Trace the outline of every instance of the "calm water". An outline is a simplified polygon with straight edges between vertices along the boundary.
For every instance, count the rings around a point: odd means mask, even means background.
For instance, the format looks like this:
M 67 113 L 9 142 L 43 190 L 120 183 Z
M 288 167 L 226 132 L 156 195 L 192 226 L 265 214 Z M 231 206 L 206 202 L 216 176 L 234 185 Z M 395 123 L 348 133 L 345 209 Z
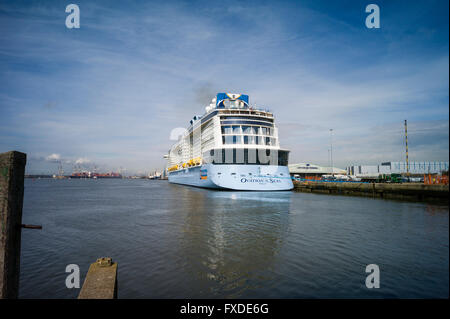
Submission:
M 90 263 L 102 256 L 110 256 L 119 263 L 119 298 L 380 298 L 449 298 L 449 207 L 417 203 L 389 201 L 376 199 L 287 192 L 264 193 L 250 192 L 222 192 L 169 184 L 165 181 L 131 180 L 34 180 L 26 179 L 23 223 L 43 224 L 43 231 L 23 229 L 22 241 L 20 296 L 24 298 L 75 298 L 80 290 L 65 288 L 65 267 L 69 264 L 79 264 L 83 281 Z M 365 266 L 376 263 L 380 268 L 381 289 L 366 289 L 365 284 Z

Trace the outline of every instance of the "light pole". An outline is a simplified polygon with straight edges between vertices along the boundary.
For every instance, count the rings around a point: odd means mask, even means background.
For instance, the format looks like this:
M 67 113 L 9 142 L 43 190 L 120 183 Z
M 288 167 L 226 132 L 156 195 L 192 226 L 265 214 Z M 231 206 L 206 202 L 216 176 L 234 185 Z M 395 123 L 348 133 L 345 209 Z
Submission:
M 407 174 L 408 178 L 410 176 L 409 169 L 409 162 L 408 151 L 408 147 L 407 130 L 407 120 L 404 120 L 405 133 L 405 137 L 406 153 L 406 166 Z
M 333 152 L 332 154 L 333 150 L 332 145 L 333 129 L 330 129 L 330 156 L 331 164 L 332 176 L 334 176 L 333 159 Z
M 331 166 L 330 161 L 330 150 L 328 147 L 327 151 L 328 155 L 327 153 L 328 156 L 327 159 L 327 164 L 329 168 Z

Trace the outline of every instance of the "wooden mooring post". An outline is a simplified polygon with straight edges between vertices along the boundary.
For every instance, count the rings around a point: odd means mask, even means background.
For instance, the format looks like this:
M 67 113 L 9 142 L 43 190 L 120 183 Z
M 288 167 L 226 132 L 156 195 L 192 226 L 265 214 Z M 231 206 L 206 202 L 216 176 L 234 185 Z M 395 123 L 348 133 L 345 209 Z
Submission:
M 22 209 L 24 190 L 24 177 L 26 161 L 26 154 L 15 151 L 0 154 L 0 299 L 13 298 L 17 298 L 19 287 L 20 261 L 21 234 L 22 222 Z
M 78 297 L 78 299 L 117 299 L 117 272 L 118 264 L 108 257 L 98 258 L 96 262 L 91 264 L 82 288 Z

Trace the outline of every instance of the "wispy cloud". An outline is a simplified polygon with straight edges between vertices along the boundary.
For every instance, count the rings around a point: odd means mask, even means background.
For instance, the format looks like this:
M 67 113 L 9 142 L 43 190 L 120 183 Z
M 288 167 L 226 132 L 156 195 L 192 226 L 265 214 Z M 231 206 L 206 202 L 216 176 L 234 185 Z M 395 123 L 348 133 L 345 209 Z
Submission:
M 46 160 L 50 162 L 57 162 L 61 160 L 61 155 L 59 154 L 54 153 L 46 157 Z

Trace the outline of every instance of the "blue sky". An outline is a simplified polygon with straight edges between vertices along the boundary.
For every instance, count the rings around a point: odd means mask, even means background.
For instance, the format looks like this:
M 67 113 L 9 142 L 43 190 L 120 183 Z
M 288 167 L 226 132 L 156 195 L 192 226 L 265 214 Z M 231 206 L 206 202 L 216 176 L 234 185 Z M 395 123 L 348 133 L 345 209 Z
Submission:
M 281 146 L 291 150 L 290 162 L 310 162 L 327 166 L 330 140 L 329 128 L 333 128 L 333 161 L 338 167 L 404 160 L 403 120 L 407 118 L 410 160 L 449 161 L 449 31 L 448 1 L 159 1 L 74 1 L 81 10 L 81 29 L 67 29 L 65 8 L 71 1 L 0 1 L 0 152 L 14 149 L 28 153 L 27 173 L 54 173 L 57 165 L 51 159 L 61 158 L 68 173 L 76 161 L 86 166 L 95 165 L 104 170 L 124 168 L 131 173 L 141 173 L 164 167 L 163 156 L 174 142 L 169 139 L 171 129 L 186 126 L 193 115 L 204 113 L 204 107 L 217 91 L 250 94 L 250 101 L 273 110 L 279 127 Z M 381 12 L 381 29 L 365 28 L 365 6 L 371 3 L 378 4 Z

